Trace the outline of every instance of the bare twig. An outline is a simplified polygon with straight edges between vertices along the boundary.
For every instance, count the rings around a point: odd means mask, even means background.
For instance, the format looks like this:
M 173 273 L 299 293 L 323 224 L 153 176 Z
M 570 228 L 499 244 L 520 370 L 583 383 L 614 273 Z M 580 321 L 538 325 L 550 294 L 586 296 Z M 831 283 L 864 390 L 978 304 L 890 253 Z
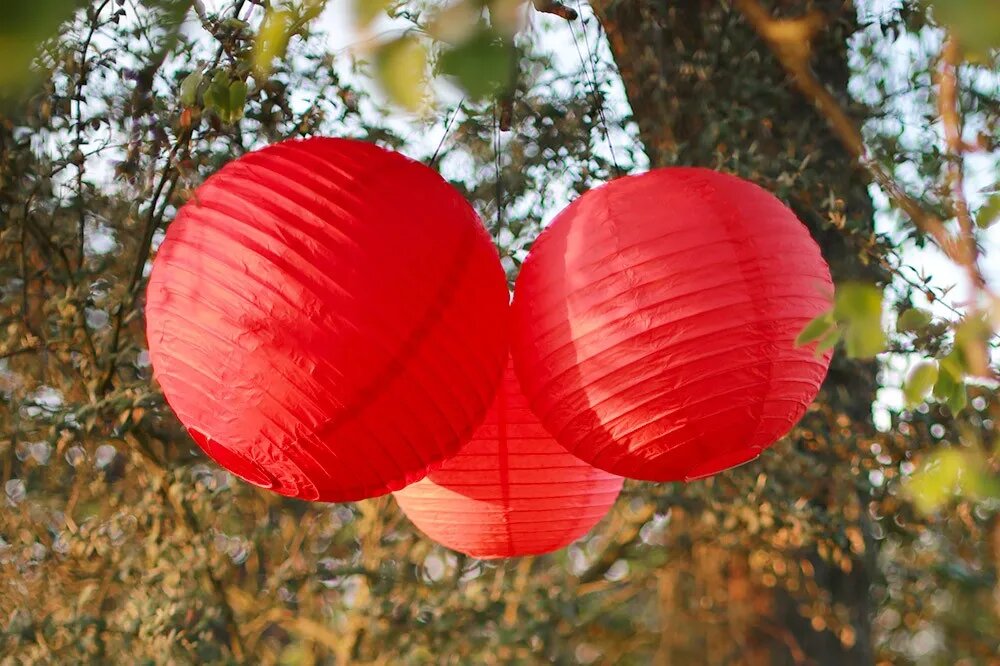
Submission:
M 94 36 L 101 23 L 99 17 L 106 7 L 110 4 L 111 0 L 105 0 L 89 15 L 91 21 L 88 33 L 80 49 L 80 58 L 78 75 L 75 87 L 76 105 L 75 130 L 75 145 L 74 158 L 76 162 L 76 181 L 78 212 L 78 269 L 82 271 L 84 260 L 86 207 L 84 201 L 83 181 L 86 161 L 82 153 L 83 137 L 83 88 L 86 83 L 88 75 L 88 52 Z
M 587 54 L 585 59 L 577 40 L 575 30 L 571 27 L 572 36 L 581 64 L 585 77 L 590 84 L 594 106 L 596 107 L 610 155 L 615 169 L 616 176 L 625 175 L 619 164 L 616 157 L 604 108 L 604 96 L 598 92 L 598 76 L 594 52 L 591 47 L 587 31 L 586 21 L 582 23 L 582 34 Z M 581 0 L 577 0 L 577 4 L 582 14 L 582 7 Z
M 188 126 L 177 138 L 168 155 L 147 212 L 145 227 L 127 289 L 116 313 L 113 333 L 108 349 L 108 366 L 99 388 L 99 395 L 103 395 L 110 391 L 117 366 L 120 342 L 120 333 L 128 312 L 132 311 L 145 264 L 151 250 L 152 239 L 162 219 L 180 175 L 177 166 L 177 156 L 188 148 L 194 131 Z M 243 661 L 247 654 L 246 646 L 224 583 L 210 570 L 206 570 L 205 576 L 219 604 L 223 620 L 227 628 L 230 648 L 237 661 Z M 200 522 L 190 506 L 169 492 L 168 485 L 164 483 L 161 489 L 165 502 L 172 505 L 188 530 L 195 534 L 202 532 Z M 153 79 L 176 42 L 176 34 L 166 40 L 165 44 L 143 71 L 137 93 L 151 91 Z M 165 477 L 170 472 L 147 447 L 135 447 L 155 470 Z M 224 53 L 224 45 L 220 45 L 212 67 L 218 64 Z M 234 9 L 234 15 L 238 16 L 246 1 L 239 0 Z M 137 112 L 144 107 L 136 105 Z
M 43 344 L 40 342 L 35 344 L 27 345 L 3 352 L 0 352 L 0 360 L 27 354 L 35 353 L 44 349 L 49 350 L 56 350 L 62 348 L 75 352 L 79 351 L 65 341 L 59 340 L 50 340 Z
M 103 393 L 109 390 L 116 371 L 121 329 L 127 312 L 131 311 L 137 296 L 137 290 L 142 278 L 145 265 L 150 253 L 152 240 L 162 220 L 166 205 L 170 200 L 179 178 L 179 173 L 176 168 L 176 159 L 181 150 L 187 150 L 192 138 L 193 130 L 189 125 L 178 138 L 171 149 L 152 197 L 132 274 L 125 294 L 116 312 L 109 349 L 108 366 L 98 392 Z M 151 90 L 152 78 L 162 65 L 175 40 L 169 39 L 150 65 L 143 70 L 149 74 L 148 84 Z M 218 65 L 226 51 L 226 44 L 221 40 L 214 59 L 207 69 L 211 70 Z M 233 15 L 238 17 L 247 0 L 239 0 L 233 8 Z M 165 189 L 164 205 L 157 208 Z
M 38 344 L 17 348 L 12 350 L 0 353 L 0 360 L 2 360 L 22 355 L 36 352 L 42 348 L 42 345 Z
M 98 389 L 100 395 L 110 390 L 117 367 L 120 336 L 126 315 L 133 307 L 137 294 L 137 289 L 143 274 L 145 264 L 149 256 L 153 237 L 162 219 L 166 206 L 158 206 L 163 190 L 167 190 L 165 201 L 169 201 L 177 182 L 178 175 L 173 162 L 176 155 L 182 146 L 186 146 L 191 137 L 191 131 L 189 127 L 173 147 L 168 157 L 148 210 L 145 227 L 138 251 L 132 274 L 122 301 L 117 307 L 108 354 L 108 365 Z

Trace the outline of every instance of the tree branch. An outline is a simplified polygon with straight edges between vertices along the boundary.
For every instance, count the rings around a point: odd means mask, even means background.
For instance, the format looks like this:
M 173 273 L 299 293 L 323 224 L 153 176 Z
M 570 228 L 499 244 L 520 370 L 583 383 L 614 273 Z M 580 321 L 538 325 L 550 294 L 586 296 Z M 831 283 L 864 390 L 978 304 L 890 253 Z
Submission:
M 812 41 L 826 23 L 821 13 L 813 12 L 797 19 L 774 19 L 757 0 L 733 0 L 733 4 L 747 19 L 768 46 L 804 97 L 809 100 L 826 119 L 834 133 L 855 159 L 866 168 L 875 181 L 921 230 L 929 235 L 949 258 L 965 267 L 970 258 L 962 243 L 947 230 L 941 220 L 924 210 L 920 203 L 907 194 L 889 173 L 869 155 L 857 125 L 823 84 L 817 78 L 811 68 Z
M 943 46 L 938 84 L 938 100 L 949 160 L 948 178 L 953 200 L 952 208 L 959 225 L 959 235 L 949 231 L 944 222 L 907 194 L 891 173 L 869 155 L 857 124 L 813 72 L 810 65 L 813 41 L 827 21 L 816 10 L 796 19 L 776 19 L 756 0 L 733 0 L 734 5 L 764 40 L 803 96 L 814 105 L 849 152 L 869 173 L 873 179 L 920 230 L 927 234 L 950 260 L 964 269 L 970 282 L 971 306 L 965 318 L 979 317 L 981 296 L 995 302 L 996 297 L 990 289 L 978 264 L 978 251 L 974 225 L 964 191 L 964 153 L 967 147 L 962 140 L 958 90 L 958 69 L 961 62 L 961 51 L 955 39 L 950 37 Z M 989 341 L 985 338 L 981 344 L 968 345 L 965 349 L 970 373 L 975 376 L 995 376 L 989 365 Z
M 958 95 L 958 69 L 962 58 L 958 42 L 952 37 L 945 43 L 942 53 L 942 66 L 939 81 L 939 109 L 944 129 L 946 143 L 949 153 L 949 178 L 954 200 L 953 208 L 960 227 L 963 244 L 964 257 L 970 280 L 975 288 L 980 289 L 985 288 L 985 281 L 977 266 L 978 255 L 973 222 L 964 190 L 964 154 L 967 148 L 961 137 L 961 119 Z
M 532 4 L 536 11 L 555 15 L 567 20 L 576 20 L 578 17 L 578 12 L 571 8 L 556 0 L 532 0 Z
M 88 12 L 91 22 L 88 33 L 80 49 L 79 71 L 74 92 L 76 97 L 75 140 L 75 149 L 73 156 L 76 163 L 76 179 L 78 218 L 78 270 L 82 271 L 84 262 L 86 208 L 84 202 L 83 182 L 86 160 L 82 153 L 83 137 L 83 96 L 82 92 L 87 80 L 88 72 L 88 63 L 87 58 L 90 45 L 97 30 L 101 24 L 99 18 L 104 9 L 110 4 L 111 0 L 104 0 L 91 14 Z
M 593 564 L 578 577 L 578 584 L 582 585 L 593 582 L 601 578 L 622 555 L 627 548 L 632 545 L 639 536 L 642 526 L 655 514 L 655 506 L 651 503 L 646 503 L 635 514 L 626 518 L 625 523 L 618 531 L 613 543 L 609 545 Z
M 153 452 L 149 446 L 133 434 L 126 439 L 146 462 L 150 471 L 160 478 L 159 493 L 164 503 L 171 506 L 181 522 L 182 527 L 193 537 L 205 533 L 197 516 L 188 504 L 176 493 L 171 492 L 169 480 L 170 474 L 168 469 Z M 206 568 L 204 574 L 218 602 L 223 621 L 229 634 L 230 647 L 236 660 L 242 663 L 247 651 L 232 605 L 229 600 L 224 583 L 214 575 L 210 568 Z

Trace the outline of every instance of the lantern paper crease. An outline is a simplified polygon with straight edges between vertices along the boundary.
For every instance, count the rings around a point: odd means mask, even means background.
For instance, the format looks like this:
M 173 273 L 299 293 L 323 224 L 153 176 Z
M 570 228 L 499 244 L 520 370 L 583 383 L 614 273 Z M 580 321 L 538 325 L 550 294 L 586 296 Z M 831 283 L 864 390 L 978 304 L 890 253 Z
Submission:
M 504 274 L 491 240 L 470 205 L 432 170 L 403 156 L 359 141 L 318 138 L 276 144 L 231 162 L 199 187 L 171 225 L 156 257 L 147 292 L 147 334 L 154 371 L 172 408 L 209 456 L 247 480 L 291 496 L 324 501 L 355 500 L 388 492 L 425 476 L 427 469 L 456 451 L 482 419 L 499 383 L 506 353 L 508 298 Z
M 393 494 L 405 514 L 426 535 L 445 546 L 478 558 L 495 558 L 544 553 L 564 547 L 587 532 L 608 513 L 620 491 L 623 479 L 594 468 L 566 452 L 548 433 L 531 411 L 510 367 L 486 419 L 463 448 L 424 479 Z
M 817 393 L 830 361 L 830 353 L 817 357 L 812 346 L 797 348 L 793 341 L 808 321 L 829 309 L 833 290 L 828 268 L 808 231 L 782 202 L 751 182 L 704 169 L 670 168 L 615 180 L 578 198 L 543 231 L 525 261 L 514 290 L 512 352 L 523 389 L 542 422 L 569 451 L 597 467 L 632 478 L 660 481 L 695 479 L 750 460 L 790 430 Z

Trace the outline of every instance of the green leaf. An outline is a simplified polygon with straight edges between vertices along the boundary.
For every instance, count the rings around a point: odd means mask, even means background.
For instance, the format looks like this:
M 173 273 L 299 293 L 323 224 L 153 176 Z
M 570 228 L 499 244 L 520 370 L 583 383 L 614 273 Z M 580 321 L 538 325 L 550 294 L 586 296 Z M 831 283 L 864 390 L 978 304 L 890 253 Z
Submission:
M 935 20 L 957 35 L 960 44 L 965 52 L 966 57 L 980 61 L 988 59 L 991 50 L 1000 46 L 1000 4 L 995 0 L 924 0 L 932 9 Z
M 951 397 L 959 383 L 955 377 L 943 364 L 939 364 L 939 370 L 937 378 L 933 388 L 933 396 L 940 401 L 945 401 Z
M 816 341 L 824 337 L 828 332 L 831 327 L 835 326 L 835 321 L 831 310 L 814 318 L 804 327 L 795 340 L 795 346 L 803 346 Z
M 845 283 L 837 287 L 835 302 L 834 313 L 837 319 L 846 320 L 881 317 L 882 307 L 882 293 L 876 286 L 859 283 Z
M 960 451 L 953 449 L 945 449 L 931 456 L 925 465 L 913 475 L 907 485 L 907 490 L 918 509 L 926 514 L 939 508 L 960 490 L 959 485 L 961 476 L 966 470 L 966 458 Z
M 60 24 L 71 17 L 74 10 L 80 3 L 75 0 L 34 0 L 30 2 L 6 1 L 0 14 L 0 84 L 0 92 L 16 91 L 32 78 L 30 63 L 36 55 L 40 43 L 55 35 Z
M 367 27 L 380 15 L 384 14 L 389 7 L 393 4 L 393 0 L 354 0 L 354 14 L 357 25 L 361 27 Z
M 957 360 L 960 356 L 955 350 L 948 355 L 939 360 L 939 373 L 933 388 L 933 395 L 940 402 L 945 403 L 953 414 L 957 414 L 967 406 L 967 389 L 963 380 L 964 374 Z
M 938 364 L 934 361 L 923 361 L 915 365 L 908 374 L 903 386 L 903 392 L 908 404 L 912 406 L 922 402 L 935 385 L 938 378 Z
M 293 14 L 287 10 L 276 10 L 272 7 L 268 9 L 263 19 L 254 44 L 254 65 L 255 77 L 259 79 L 265 79 L 269 76 L 273 66 L 273 61 L 284 56 L 290 39 L 293 22 Z
M 232 123 L 242 119 L 247 96 L 247 84 L 243 81 L 239 80 L 231 83 L 228 92 L 229 116 L 228 121 Z
M 425 107 L 427 90 L 427 50 L 421 41 L 414 37 L 407 35 L 387 43 L 380 48 L 376 55 L 376 69 L 379 81 L 391 100 L 410 111 L 417 111 Z
M 816 347 L 815 352 L 817 356 L 821 356 L 836 345 L 840 340 L 842 336 L 842 330 L 836 327 L 831 329 L 821 338 Z
M 845 348 L 849 356 L 855 358 L 870 358 L 884 351 L 887 343 L 886 337 L 880 326 L 869 322 L 854 322 L 847 326 L 844 334 Z
M 947 448 L 934 453 L 906 485 L 906 490 L 920 511 L 929 512 L 938 509 L 954 497 L 960 496 L 975 500 L 1000 497 L 1000 480 L 990 472 L 990 465 L 980 449 L 967 449 Z
M 221 118 L 219 119 L 226 120 L 229 116 L 229 75 L 220 69 L 216 71 L 203 96 L 205 103 L 205 108 Z
M 947 400 L 946 404 L 953 415 L 959 414 L 967 405 L 968 400 L 967 395 L 967 386 L 963 383 L 958 383 L 952 393 Z
M 898 332 L 917 332 L 922 330 L 928 326 L 933 320 L 933 315 L 929 311 L 915 307 L 907 309 L 900 313 L 897 319 L 896 328 Z
M 221 26 L 234 31 L 244 30 L 248 28 L 249 26 L 248 22 L 235 17 L 231 17 L 221 21 Z
M 989 374 L 989 341 L 993 331 L 987 313 L 978 313 L 973 316 L 966 317 L 955 327 L 955 348 L 958 352 L 963 363 L 965 374 L 977 376 L 985 376 Z
M 876 286 L 857 283 L 845 283 L 837 288 L 834 309 L 834 317 L 843 325 L 845 346 L 848 355 L 857 358 L 869 358 L 885 350 L 887 339 L 882 327 L 882 293 Z
M 230 85 L 229 75 L 224 70 L 217 70 L 203 96 L 206 109 L 212 111 L 222 120 L 228 122 L 230 111 L 230 97 L 229 93 Z
M 197 93 L 204 77 L 201 70 L 196 70 L 184 78 L 180 86 L 180 103 L 185 106 L 194 106 L 197 102 Z
M 1000 218 L 1000 192 L 994 192 L 977 212 L 976 220 L 977 226 L 983 229 L 989 228 L 993 224 Z
M 466 92 L 470 99 L 482 99 L 508 87 L 512 80 L 515 51 L 506 45 L 493 30 L 484 29 L 475 33 L 468 39 L 456 46 L 443 52 L 439 60 L 439 68 L 442 73 L 455 79 L 458 85 Z
M 307 26 L 308 24 L 321 15 L 326 7 L 327 0 L 302 0 L 301 4 L 295 6 L 298 11 L 298 20 L 299 30 Z
M 961 380 L 965 377 L 966 373 L 965 363 L 960 350 L 955 348 L 950 353 L 943 357 L 939 361 L 941 370 L 946 372 L 951 376 L 952 380 L 957 382 Z
M 991 336 L 991 331 L 989 323 L 986 317 L 981 314 L 977 316 L 972 316 L 964 318 L 956 328 L 956 345 L 962 345 L 986 341 Z

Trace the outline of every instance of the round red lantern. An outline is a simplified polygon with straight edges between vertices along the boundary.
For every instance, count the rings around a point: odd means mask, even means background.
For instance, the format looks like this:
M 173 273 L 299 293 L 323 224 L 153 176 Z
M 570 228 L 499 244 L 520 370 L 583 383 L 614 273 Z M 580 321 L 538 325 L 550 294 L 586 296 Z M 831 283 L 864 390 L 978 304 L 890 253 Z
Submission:
M 550 436 L 531 411 L 510 366 L 485 421 L 461 450 L 422 480 L 394 493 L 399 506 L 411 521 L 430 538 L 447 547 L 478 558 L 488 559 L 539 554 L 562 548 L 588 532 L 612 507 L 622 487 L 623 479 L 592 467 L 570 454 Z
M 243 479 L 284 495 L 323 501 L 355 500 L 386 493 L 423 477 L 430 466 L 455 452 L 481 421 L 493 399 L 506 360 L 509 298 L 504 274 L 492 241 L 470 205 L 434 171 L 406 157 L 358 140 L 316 138 L 278 143 L 232 161 L 201 185 L 179 212 L 155 258 L 147 292 L 147 334 L 153 370 L 171 407 L 205 453 Z
M 525 261 L 515 287 L 512 328 L 512 354 L 522 386 L 536 414 L 561 444 L 588 463 L 626 477 L 658 481 L 691 480 L 747 462 L 788 432 L 814 398 L 828 369 L 830 353 L 816 358 L 814 345 L 798 348 L 793 341 L 806 323 L 830 307 L 833 289 L 829 269 L 813 239 L 794 213 L 768 192 L 738 177 L 698 168 L 668 168 L 623 178 L 585 193 L 564 210 L 540 236 Z

